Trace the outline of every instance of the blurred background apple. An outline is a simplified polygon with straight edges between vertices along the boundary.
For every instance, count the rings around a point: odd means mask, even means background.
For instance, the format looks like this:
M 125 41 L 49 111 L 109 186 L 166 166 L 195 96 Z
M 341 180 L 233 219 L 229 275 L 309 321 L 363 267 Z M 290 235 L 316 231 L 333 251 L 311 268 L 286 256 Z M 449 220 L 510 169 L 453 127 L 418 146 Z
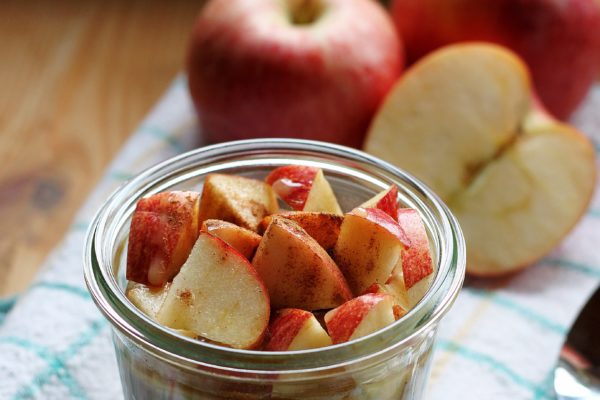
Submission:
M 292 137 L 317 139 L 360 148 L 371 118 L 384 96 L 400 74 L 403 66 L 403 50 L 391 19 L 382 6 L 373 0 L 213 0 L 207 4 L 197 21 L 192 34 L 188 57 L 189 86 L 205 137 L 211 142 L 216 142 L 255 137 Z
M 600 3 L 593 0 L 392 0 L 391 11 L 406 48 L 407 59 L 411 63 L 434 49 L 447 44 L 460 41 L 483 40 L 490 41 L 507 46 L 520 55 L 531 69 L 535 88 L 547 109 L 558 118 L 566 119 L 582 101 L 600 71 Z

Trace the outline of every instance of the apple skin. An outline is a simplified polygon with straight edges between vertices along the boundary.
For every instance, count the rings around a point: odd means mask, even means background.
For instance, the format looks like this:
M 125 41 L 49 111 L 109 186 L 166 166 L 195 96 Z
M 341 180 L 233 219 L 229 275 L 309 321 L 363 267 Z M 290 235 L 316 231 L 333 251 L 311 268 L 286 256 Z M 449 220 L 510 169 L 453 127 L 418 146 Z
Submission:
M 328 346 L 332 344 L 328 334 L 321 326 L 315 317 L 312 313 L 304 310 L 292 308 L 279 310 L 269 325 L 269 330 L 270 336 L 263 348 L 266 351 L 286 351 L 301 350 Z
M 379 193 L 359 206 L 361 208 L 375 208 L 379 209 L 383 211 L 389 215 L 396 221 L 398 221 L 398 205 L 397 201 L 398 193 L 398 189 L 396 185 L 392 184 L 389 188 Z
M 567 1 L 549 0 L 394 0 L 391 5 L 391 14 L 405 44 L 408 62 L 413 62 L 434 49 L 453 42 L 479 40 L 490 41 L 509 47 L 523 58 L 531 70 L 536 90 L 548 110 L 559 119 L 566 119 L 581 102 L 597 77 L 600 69 L 600 4 L 592 0 L 573 0 Z
M 265 182 L 271 185 L 280 198 L 295 210 L 302 211 L 307 199 L 315 178 L 319 170 L 318 168 L 298 165 L 287 165 L 275 169 L 265 178 Z
M 209 142 L 217 142 L 258 137 L 290 137 L 322 140 L 355 147 L 360 147 L 372 116 L 390 87 L 400 75 L 403 65 L 403 49 L 390 17 L 382 6 L 371 0 L 318 0 L 299 2 L 284 2 L 273 0 L 213 0 L 206 5 L 195 24 L 188 49 L 187 64 L 189 90 L 199 117 L 202 130 Z M 315 22 L 298 23 L 292 20 L 315 14 Z

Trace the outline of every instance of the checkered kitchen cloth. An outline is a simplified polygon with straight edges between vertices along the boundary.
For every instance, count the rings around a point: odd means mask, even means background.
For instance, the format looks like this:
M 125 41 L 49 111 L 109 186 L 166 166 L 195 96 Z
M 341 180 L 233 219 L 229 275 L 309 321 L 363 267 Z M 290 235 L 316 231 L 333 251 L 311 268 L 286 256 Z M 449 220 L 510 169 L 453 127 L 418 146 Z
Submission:
M 85 287 L 82 275 L 82 250 L 86 228 L 94 213 L 103 201 L 120 183 L 146 167 L 199 145 L 196 121 L 183 77 L 178 77 L 164 97 L 128 141 L 78 214 L 69 232 L 49 257 L 33 285 L 16 299 L 0 300 L 0 399 L 118 399 L 123 397 L 108 325 L 94 305 Z M 498 400 L 513 399 L 552 399 L 552 369 L 566 333 L 578 310 L 600 281 L 600 197 L 596 195 L 588 212 L 571 234 L 549 255 L 537 264 L 508 280 L 488 282 L 489 287 L 469 281 L 442 325 L 428 388 L 428 399 Z M 571 121 L 592 138 L 600 152 L 600 87 L 598 85 Z

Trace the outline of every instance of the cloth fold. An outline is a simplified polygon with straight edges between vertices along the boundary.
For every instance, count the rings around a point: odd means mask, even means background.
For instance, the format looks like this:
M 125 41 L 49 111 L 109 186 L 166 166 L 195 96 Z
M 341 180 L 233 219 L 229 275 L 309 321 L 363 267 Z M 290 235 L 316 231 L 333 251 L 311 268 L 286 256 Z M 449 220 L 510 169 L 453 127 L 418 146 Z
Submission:
M 77 215 L 68 233 L 47 259 L 34 283 L 19 298 L 0 301 L 0 399 L 123 399 L 109 327 L 88 294 L 82 275 L 82 250 L 87 227 L 95 212 L 114 189 L 141 170 L 167 158 L 201 145 L 201 137 L 183 76 L 176 79 L 163 97 L 123 147 Z M 468 281 L 450 312 L 441 325 L 427 393 L 429 399 L 552 399 L 552 369 L 565 336 L 579 309 L 600 281 L 600 196 L 596 193 L 587 213 L 566 239 L 547 257 L 516 276 L 498 281 Z M 600 153 L 600 86 L 596 86 L 571 121 L 590 137 Z

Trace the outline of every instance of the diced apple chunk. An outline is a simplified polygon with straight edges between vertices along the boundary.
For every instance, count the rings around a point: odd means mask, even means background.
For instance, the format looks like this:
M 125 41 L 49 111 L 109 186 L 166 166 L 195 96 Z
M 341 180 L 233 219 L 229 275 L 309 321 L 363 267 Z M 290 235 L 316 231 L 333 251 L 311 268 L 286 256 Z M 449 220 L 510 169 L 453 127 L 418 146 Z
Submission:
M 320 212 L 291 211 L 289 212 L 282 212 L 275 215 L 294 221 L 301 227 L 322 246 L 326 250 L 332 249 L 337 241 L 339 234 L 341 225 L 343 221 L 343 217 L 339 215 L 330 213 Z M 265 231 L 272 219 L 272 216 L 267 216 L 261 223 L 261 229 Z
M 387 189 L 382 191 L 376 195 L 359 206 L 361 208 L 377 208 L 382 210 L 392 217 L 396 222 L 398 219 L 398 189 L 396 185 L 392 183 Z
M 199 218 L 201 222 L 210 219 L 220 219 L 257 232 L 258 225 L 263 218 L 278 211 L 278 206 L 276 196 L 270 185 L 258 180 L 237 176 L 221 174 L 210 174 L 205 178 L 200 204 L 200 213 Z
M 357 297 L 328 312 L 325 316 L 325 320 L 328 332 L 334 344 L 342 343 L 368 335 L 381 329 L 397 320 L 399 314 L 397 305 L 393 296 L 388 294 L 379 294 L 369 293 Z
M 199 210 L 198 193 L 194 192 L 171 191 L 156 194 L 139 200 L 131 221 L 128 246 L 126 276 L 128 280 L 155 286 L 162 286 L 176 275 L 187 258 L 198 235 L 198 214 Z
M 265 345 L 264 350 L 271 351 L 289 351 L 309 349 L 323 347 L 331 345 L 332 341 L 327 333 L 319 323 L 313 314 L 305 310 L 288 308 L 280 310 L 269 326 L 270 337 L 268 341 Z
M 156 316 L 165 299 L 170 283 L 165 284 L 163 287 L 150 287 L 144 284 L 137 283 L 130 281 L 126 290 L 126 296 L 137 308 L 152 319 L 156 320 Z
M 320 168 L 298 165 L 289 165 L 277 168 L 270 173 L 265 180 L 267 183 L 271 184 L 274 190 L 282 200 L 295 210 L 299 211 L 320 212 L 327 212 L 341 215 L 342 213 L 334 193 L 329 183 Z
M 223 240 L 241 253 L 245 257 L 250 260 L 261 240 L 261 236 L 251 230 L 240 227 L 232 223 L 220 220 L 212 219 L 204 221 L 201 228 L 201 231 L 209 233 Z
M 271 305 L 274 309 L 289 308 L 299 308 L 307 310 L 314 310 L 334 307 L 339 305 L 351 298 L 352 294 L 342 274 L 335 263 L 323 248 L 295 222 L 275 215 L 272 221 L 265 233 L 253 259 L 252 263 L 263 280 L 268 289 L 271 301 Z
M 365 289 L 374 283 L 386 283 L 393 269 L 400 261 L 402 250 L 410 245 L 410 241 L 397 222 L 382 210 L 373 208 L 358 208 L 345 215 L 337 242 L 333 252 L 333 256 L 355 295 L 363 293 Z
M 262 281 L 250 263 L 232 247 L 220 239 L 202 231 L 189 257 L 174 280 L 158 313 L 157 321 L 171 328 L 188 330 L 201 337 L 230 347 L 246 349 L 254 348 L 260 344 L 268 324 L 270 310 L 268 293 Z

